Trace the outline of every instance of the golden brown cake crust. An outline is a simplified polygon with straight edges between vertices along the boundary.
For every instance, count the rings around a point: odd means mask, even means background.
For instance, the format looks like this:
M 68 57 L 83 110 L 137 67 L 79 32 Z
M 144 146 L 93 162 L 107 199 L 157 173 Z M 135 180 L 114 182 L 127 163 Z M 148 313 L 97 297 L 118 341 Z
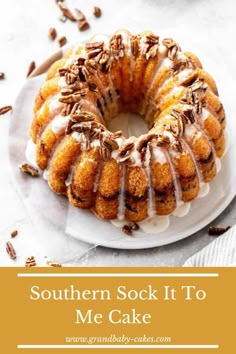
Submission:
M 226 146 L 224 130 L 225 126 L 225 114 L 223 106 L 219 99 L 215 81 L 203 68 L 201 62 L 195 54 L 182 51 L 179 45 L 171 38 L 161 39 L 154 33 L 147 31 L 134 35 L 126 30 L 119 30 L 111 37 L 100 35 L 93 36 L 89 41 L 69 49 L 63 58 L 54 63 L 48 71 L 45 82 L 42 86 L 35 100 L 34 115 L 30 133 L 32 139 L 36 146 L 36 157 L 38 166 L 43 170 L 47 170 L 49 186 L 57 193 L 67 195 L 70 202 L 76 207 L 93 210 L 96 215 L 104 219 L 125 219 L 135 222 L 141 221 L 153 215 L 170 215 L 180 203 L 192 201 L 197 197 L 202 184 L 210 182 L 217 174 L 217 160 L 223 156 Z M 126 139 L 121 132 L 111 133 L 106 126 L 119 112 L 137 112 L 149 123 L 150 130 L 147 134 Z

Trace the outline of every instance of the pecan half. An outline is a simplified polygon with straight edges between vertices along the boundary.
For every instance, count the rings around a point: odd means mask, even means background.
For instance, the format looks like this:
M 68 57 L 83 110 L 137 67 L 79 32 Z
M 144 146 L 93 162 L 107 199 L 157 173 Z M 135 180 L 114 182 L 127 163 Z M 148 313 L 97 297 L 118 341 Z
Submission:
M 14 260 L 16 257 L 16 253 L 14 248 L 10 241 L 9 240 L 6 244 L 6 251 L 8 254 L 10 258 Z
M 208 229 L 208 234 L 211 236 L 219 236 L 223 234 L 229 230 L 230 228 L 230 226 L 226 227 L 218 227 L 210 226 Z
M 163 39 L 162 44 L 167 47 L 168 51 L 168 58 L 173 61 L 175 58 L 177 54 L 180 49 L 178 44 L 172 39 L 170 38 L 165 38 L 167 39 Z
M 63 36 L 59 38 L 58 41 L 59 46 L 61 47 L 65 45 L 67 41 L 67 38 L 64 36 Z
M 10 106 L 5 106 L 0 108 L 0 115 L 6 114 L 8 112 L 12 110 L 12 106 L 8 105 Z
M 72 13 L 67 6 L 60 1 L 59 0 L 58 5 L 63 15 L 70 20 L 74 22 L 75 20 L 76 22 L 76 19 L 74 15 Z
M 19 165 L 19 169 L 23 172 L 28 174 L 32 176 L 33 177 L 37 177 L 39 176 L 39 172 L 38 169 L 34 168 L 34 167 L 27 163 L 22 163 L 24 164 Z
M 74 122 L 78 122 L 76 123 L 83 122 L 89 122 L 94 120 L 95 118 L 95 117 L 92 113 L 84 111 L 85 112 L 80 112 L 76 113 L 76 112 L 73 114 L 71 114 L 71 120 Z
M 137 56 L 139 52 L 139 37 L 135 35 L 131 37 L 131 51 L 134 56 Z
M 52 27 L 52 28 L 49 29 L 48 35 L 49 39 L 54 40 L 55 40 L 55 39 L 57 35 L 56 29 Z
M 30 77 L 29 76 L 33 71 L 36 67 L 35 61 L 32 61 L 29 65 L 27 72 L 27 73 L 26 77 Z
M 124 225 L 122 229 L 123 233 L 127 234 L 128 236 L 132 236 L 132 230 L 128 225 Z
M 18 231 L 16 229 L 11 232 L 11 236 L 13 239 L 16 235 L 17 237 Z
M 59 263 L 49 260 L 48 259 L 47 264 L 48 266 L 55 267 L 61 267 L 63 266 Z
M 90 27 L 88 22 L 85 20 L 82 21 L 81 20 L 78 27 L 80 31 L 84 31 L 88 29 L 90 28 L 88 27 Z
M 152 139 L 156 137 L 156 134 L 152 133 L 153 134 L 149 134 L 144 137 L 138 142 L 137 147 L 137 151 L 140 152 L 145 148 L 147 147 L 147 145 Z
M 133 142 L 129 142 L 131 143 L 128 143 L 123 147 L 122 148 L 120 151 L 119 155 L 122 157 L 123 157 L 128 153 L 130 153 L 132 149 L 133 149 L 135 144 Z
M 103 140 L 103 145 L 107 148 L 112 150 L 116 150 L 120 147 L 119 146 L 115 139 L 114 140 L 111 136 L 107 135 L 109 136 L 105 136 Z
M 1 80 L 5 78 L 5 73 L 1 72 L 0 73 L 0 78 Z
M 36 261 L 34 256 L 31 256 L 27 258 L 25 262 L 25 267 L 31 267 L 36 266 Z
M 76 16 L 78 21 L 82 21 L 86 20 L 86 18 L 82 11 L 76 8 L 75 7 Z
M 101 16 L 102 12 L 100 8 L 96 6 L 94 6 L 93 11 L 94 16 L 98 18 Z

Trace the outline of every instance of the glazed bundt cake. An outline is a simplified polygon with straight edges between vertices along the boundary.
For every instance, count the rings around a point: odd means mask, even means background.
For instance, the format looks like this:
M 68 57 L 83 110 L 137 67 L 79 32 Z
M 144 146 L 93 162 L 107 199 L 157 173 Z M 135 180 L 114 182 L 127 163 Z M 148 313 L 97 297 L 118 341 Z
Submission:
M 84 44 L 73 47 L 66 52 L 63 58 L 55 62 L 49 69 L 46 79 L 35 100 L 34 115 L 30 133 L 33 142 L 36 146 L 36 161 L 39 168 L 43 170 L 50 186 L 56 193 L 67 195 L 70 203 L 79 208 L 90 209 L 100 218 L 126 220 L 132 222 L 139 222 L 155 215 L 168 215 L 174 212 L 179 205 L 193 201 L 215 176 L 219 162 L 225 151 L 225 116 L 224 109 L 219 99 L 216 85 L 212 77 L 202 69 L 200 61 L 194 54 L 182 51 L 176 42 L 169 38 L 162 40 L 151 32 L 144 32 L 134 36 L 126 30 L 119 30 L 112 36 L 96 35 Z M 125 138 L 122 131 L 111 132 L 108 128 L 109 122 L 121 112 L 136 112 L 148 123 L 149 132 L 140 136 Z

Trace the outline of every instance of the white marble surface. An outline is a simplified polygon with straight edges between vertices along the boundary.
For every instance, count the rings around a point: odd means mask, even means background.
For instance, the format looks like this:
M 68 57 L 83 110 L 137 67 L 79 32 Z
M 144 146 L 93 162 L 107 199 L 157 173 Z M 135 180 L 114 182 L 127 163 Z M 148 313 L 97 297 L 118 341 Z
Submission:
M 38 65 L 58 49 L 57 42 L 48 41 L 47 35 L 49 27 L 55 27 L 60 35 L 66 35 L 69 41 L 73 42 L 99 32 L 108 33 L 120 28 L 127 28 L 134 31 L 150 29 L 165 37 L 172 36 L 181 43 L 181 47 L 198 53 L 205 67 L 215 78 L 218 84 L 222 99 L 226 108 L 234 105 L 234 86 L 236 74 L 235 47 L 236 19 L 235 2 L 231 0 L 194 0 L 190 1 L 186 0 L 129 0 L 109 1 L 101 0 L 93 1 L 71 0 L 66 3 L 72 7 L 76 6 L 86 14 L 91 25 L 90 30 L 83 33 L 78 32 L 76 24 L 68 21 L 64 24 L 58 20 L 60 14 L 54 0 L 47 1 L 37 0 L 10 0 L 6 1 L 0 0 L 3 9 L 0 24 L 0 71 L 6 72 L 6 79 L 0 82 L 0 107 L 9 104 L 13 104 L 15 97 L 23 83 L 29 63 L 34 59 Z M 28 255 L 36 254 L 42 263 L 45 256 L 54 258 L 67 264 L 102 265 L 122 266 L 124 265 L 163 266 L 182 265 L 186 259 L 212 241 L 211 237 L 207 236 L 205 229 L 190 237 L 174 244 L 149 250 L 129 251 L 107 249 L 99 247 L 91 250 L 83 257 L 78 256 L 91 247 L 59 233 L 52 225 L 47 225 L 37 214 L 30 220 L 22 203 L 11 183 L 7 155 L 7 144 L 8 126 L 11 115 L 0 116 L 0 155 L 1 163 L 0 186 L 0 265 L 23 265 L 27 249 Z M 18 253 L 17 263 L 10 261 L 5 253 L 4 244 L 9 238 L 9 232 L 16 227 L 19 231 L 19 236 L 13 240 Z M 236 200 L 234 200 L 221 216 L 215 220 L 214 225 L 233 225 L 236 221 Z M 104 15 L 99 19 L 95 19 L 92 14 L 93 5 L 101 6 Z M 232 85 L 232 95 L 229 95 L 225 85 Z

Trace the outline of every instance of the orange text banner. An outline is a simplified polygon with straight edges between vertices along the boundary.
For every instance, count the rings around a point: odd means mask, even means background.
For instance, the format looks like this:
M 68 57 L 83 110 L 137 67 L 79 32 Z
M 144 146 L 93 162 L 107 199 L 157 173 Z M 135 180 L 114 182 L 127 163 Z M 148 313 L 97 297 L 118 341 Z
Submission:
M 0 268 L 2 282 L 1 291 L 1 352 L 6 353 L 78 353 L 131 352 L 145 353 L 150 350 L 160 353 L 205 353 L 230 354 L 236 352 L 234 319 L 236 292 L 235 282 L 236 268 L 99 268 Z

